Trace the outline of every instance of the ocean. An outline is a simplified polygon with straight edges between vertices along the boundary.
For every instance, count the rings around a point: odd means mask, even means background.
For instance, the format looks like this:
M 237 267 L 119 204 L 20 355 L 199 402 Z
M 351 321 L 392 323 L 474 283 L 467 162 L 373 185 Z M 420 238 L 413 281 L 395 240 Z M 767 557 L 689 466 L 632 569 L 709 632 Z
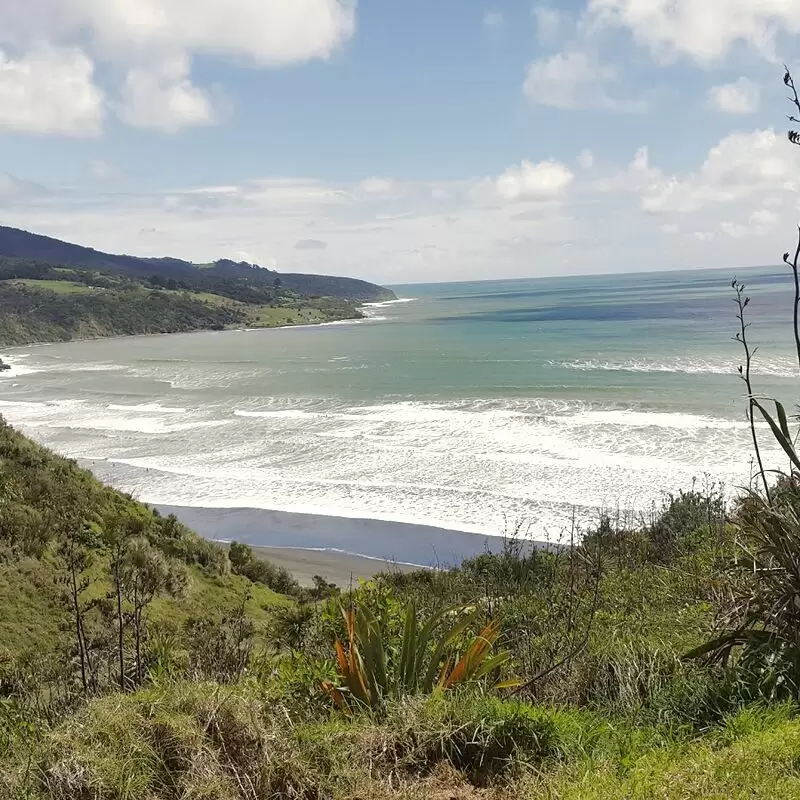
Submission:
M 367 321 L 319 326 L 108 339 L 0 350 L 13 369 L 0 375 L 0 413 L 23 431 L 57 451 L 83 460 L 100 476 L 145 501 L 168 506 L 259 509 L 411 523 L 496 536 L 519 528 L 536 539 L 558 538 L 575 523 L 585 531 L 604 511 L 631 516 L 653 513 L 669 492 L 716 483 L 732 494 L 750 483 L 752 450 L 745 414 L 744 388 L 735 371 L 741 360 L 729 270 L 397 286 L 400 301 L 369 306 Z M 757 391 L 795 404 L 799 373 L 790 335 L 792 284 L 785 269 L 741 270 L 752 299 L 750 337 L 760 347 L 753 372 Z M 781 456 L 771 447 L 766 459 L 779 466 Z

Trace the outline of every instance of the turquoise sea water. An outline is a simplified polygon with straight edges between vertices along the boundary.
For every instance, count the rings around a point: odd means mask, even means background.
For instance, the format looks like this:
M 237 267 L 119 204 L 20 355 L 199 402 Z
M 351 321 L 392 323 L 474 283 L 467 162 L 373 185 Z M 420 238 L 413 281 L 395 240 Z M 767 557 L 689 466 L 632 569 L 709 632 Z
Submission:
M 149 502 L 178 505 L 263 508 L 425 523 L 496 535 L 524 520 L 533 535 L 556 535 L 576 515 L 584 526 L 596 519 L 600 508 L 645 513 L 668 492 L 708 480 L 721 481 L 732 490 L 749 482 L 751 456 L 742 386 L 735 373 L 742 356 L 732 337 L 737 327 L 728 271 L 717 271 L 410 286 L 396 289 L 403 302 L 371 306 L 367 322 L 290 329 L 126 338 L 13 349 L 1 353 L 15 368 L 0 379 L 0 411 L 32 436 L 68 455 L 90 459 L 98 473 Z M 754 370 L 758 390 L 795 402 L 798 371 L 789 333 L 792 287 L 785 271 L 764 269 L 741 272 L 753 298 L 751 337 L 761 347 Z

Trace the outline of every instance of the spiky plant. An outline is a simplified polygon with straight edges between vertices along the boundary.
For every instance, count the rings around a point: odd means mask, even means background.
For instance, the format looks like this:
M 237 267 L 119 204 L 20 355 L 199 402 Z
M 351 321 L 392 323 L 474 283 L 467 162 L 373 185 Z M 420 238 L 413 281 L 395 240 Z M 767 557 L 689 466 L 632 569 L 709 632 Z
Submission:
M 499 622 L 490 621 L 460 649 L 465 633 L 475 621 L 478 612 L 465 607 L 444 609 L 430 616 L 424 623 L 418 620 L 415 604 L 411 601 L 405 609 L 402 635 L 397 647 L 393 645 L 376 616 L 366 607 L 341 609 L 345 624 L 346 644 L 337 638 L 335 644 L 337 664 L 341 679 L 340 687 L 327 682 L 324 687 L 341 709 L 350 709 L 354 704 L 376 709 L 387 699 L 417 694 L 430 694 L 437 688 L 448 689 L 460 684 L 479 681 L 500 669 L 511 658 L 508 651 L 493 652 L 500 630 Z M 493 683 L 495 688 L 516 685 L 515 681 Z M 447 618 L 455 618 L 454 622 L 447 628 Z

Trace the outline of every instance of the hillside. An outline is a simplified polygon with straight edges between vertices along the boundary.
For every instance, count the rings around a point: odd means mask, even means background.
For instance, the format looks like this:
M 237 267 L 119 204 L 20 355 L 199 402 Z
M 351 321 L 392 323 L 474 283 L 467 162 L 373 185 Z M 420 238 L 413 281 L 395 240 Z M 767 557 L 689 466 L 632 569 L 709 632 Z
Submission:
M 258 624 L 266 620 L 265 608 L 287 601 L 266 586 L 232 574 L 226 550 L 197 536 L 173 517 L 163 517 L 142 504 L 98 482 L 88 471 L 78 468 L 74 462 L 56 456 L 14 431 L 0 416 L 0 658 L 49 658 L 70 644 L 70 608 L 62 578 L 65 562 L 78 557 L 78 551 L 68 554 L 67 544 L 80 549 L 85 583 L 81 596 L 86 603 L 86 626 L 99 627 L 107 610 L 96 602 L 110 589 L 106 572 L 111 550 L 111 529 L 128 530 L 132 538 L 142 537 L 157 556 L 176 566 L 180 572 L 181 590 L 174 593 L 164 591 L 154 605 L 153 614 L 165 624 L 182 625 L 192 616 L 233 606 L 249 591 L 248 612 Z
M 242 278 L 226 278 L 198 269 L 178 280 L 153 273 L 147 278 L 125 276 L 109 269 L 54 266 L 41 262 L 0 257 L 0 346 L 6 346 L 108 336 L 216 330 L 234 327 L 271 327 L 296 324 L 307 324 L 362 317 L 357 303 L 336 297 L 308 297 L 278 283 L 256 284 Z
M 383 574 L 342 594 L 320 580 L 310 592 L 235 542 L 226 550 L 198 538 L 184 526 L 99 483 L 88 472 L 38 446 L 0 421 L 0 796 L 32 800 L 174 800 L 180 797 L 249 800 L 276 798 L 522 800 L 533 797 L 592 799 L 800 797 L 798 687 L 794 654 L 782 655 L 758 631 L 761 651 L 719 663 L 686 658 L 687 650 L 708 641 L 731 593 L 741 592 L 752 569 L 728 571 L 739 544 L 758 547 L 751 528 L 761 517 L 744 503 L 731 517 L 719 497 L 692 492 L 672 498 L 652 521 L 638 530 L 617 529 L 608 518 L 578 546 L 551 553 L 523 550 L 513 542 L 447 571 Z
M 286 289 L 302 295 L 318 295 L 360 302 L 373 302 L 395 299 L 394 292 L 371 283 L 353 278 L 299 274 L 283 274 L 255 265 L 223 259 L 207 265 L 198 265 L 176 258 L 144 258 L 127 255 L 115 255 L 14 228 L 0 226 L 0 257 L 38 262 L 58 266 L 68 266 L 141 279 L 146 279 L 156 275 L 165 279 L 198 281 L 202 272 L 208 278 L 245 281 L 254 286 L 273 286 L 277 278 Z

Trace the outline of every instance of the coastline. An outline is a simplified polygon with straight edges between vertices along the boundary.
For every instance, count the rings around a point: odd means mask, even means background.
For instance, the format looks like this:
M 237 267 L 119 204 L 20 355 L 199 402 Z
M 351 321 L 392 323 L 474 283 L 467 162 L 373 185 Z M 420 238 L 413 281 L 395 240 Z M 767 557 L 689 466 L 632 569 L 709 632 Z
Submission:
M 409 572 L 425 568 L 417 566 L 373 559 L 330 551 L 308 550 L 297 548 L 255 547 L 253 549 L 255 555 L 289 571 L 301 586 L 310 587 L 314 585 L 314 576 L 319 576 L 343 589 L 357 584 L 360 579 L 369 580 L 377 573 L 394 571 Z
M 250 508 L 210 508 L 151 504 L 163 515 L 172 514 L 203 537 L 220 542 L 238 541 L 260 549 L 265 557 L 288 566 L 289 562 L 313 574 L 323 574 L 320 570 L 338 571 L 341 576 L 368 577 L 378 571 L 395 568 L 405 571 L 421 568 L 447 568 L 488 551 L 499 552 L 506 541 L 503 537 L 476 534 L 424 525 L 359 518 L 351 518 Z
M 377 308 L 411 302 L 416 298 L 397 298 L 387 301 L 365 302 L 356 307 L 360 316 L 347 316 L 336 319 L 317 322 L 299 322 L 286 324 L 251 327 L 230 326 L 217 330 L 202 328 L 184 331 L 126 334 L 116 334 L 107 336 L 79 337 L 66 340 L 51 340 L 9 345 L 0 343 L 3 354 L 12 353 L 5 357 L 10 360 L 14 359 L 13 351 L 35 347 L 107 340 L 121 340 L 142 337 L 152 338 L 203 333 L 212 334 L 226 332 L 255 332 L 265 330 L 281 330 L 323 327 L 385 321 L 385 317 L 365 312 L 364 309 Z M 0 365 L 0 377 L 18 377 L 24 373 L 12 373 L 16 367 L 6 361 L 5 368 Z M 1 357 L 0 364 L 4 364 Z
M 241 331 L 247 331 L 276 330 L 309 327 L 316 327 L 335 324 L 342 324 L 363 322 L 376 318 L 366 315 L 358 317 L 343 317 L 339 319 L 312 323 L 307 322 L 251 327 L 232 326 L 219 329 L 202 328 L 180 331 L 127 334 L 117 334 L 106 336 L 78 337 L 65 340 L 51 340 L 9 345 L 0 343 L 0 347 L 4 354 L 11 351 L 36 347 L 106 340 L 119 340 L 143 337 L 151 338 L 202 333 L 217 333 Z

